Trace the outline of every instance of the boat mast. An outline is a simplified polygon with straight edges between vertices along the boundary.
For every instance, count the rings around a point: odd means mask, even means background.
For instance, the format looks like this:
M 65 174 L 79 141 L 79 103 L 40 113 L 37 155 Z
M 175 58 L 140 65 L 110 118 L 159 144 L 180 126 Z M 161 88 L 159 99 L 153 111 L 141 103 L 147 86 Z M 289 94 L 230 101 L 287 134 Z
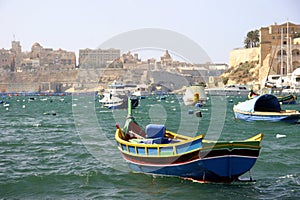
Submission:
M 290 53 L 289 51 L 290 55 L 290 68 L 291 66 L 290 71 L 291 69 L 290 73 L 294 72 L 293 71 L 293 59 L 292 55 L 293 57 L 292 50 L 292 39 L 291 36 L 289 42 L 290 40 Z
M 289 23 L 287 20 L 287 32 L 286 36 L 287 36 L 286 42 L 287 46 L 286 51 L 287 56 L 286 54 L 287 58 L 287 72 L 286 70 L 287 76 L 289 75 L 291 70 L 290 69 L 290 64 L 289 60 L 290 61 L 289 57 L 290 53 L 289 44 L 290 40 L 289 42 L 290 38 L 289 40 Z
M 130 97 L 128 95 L 128 117 L 132 117 L 132 106 Z
M 269 66 L 267 74 L 265 84 L 264 82 L 264 87 L 268 87 L 268 83 L 267 85 L 269 77 L 273 63 L 274 57 L 275 59 L 275 53 L 276 55 L 278 46 L 282 47 L 282 43 L 280 46 L 279 43 L 280 41 L 281 43 L 283 42 L 277 39 L 279 38 L 276 38 L 276 43 L 275 48 L 274 50 L 271 58 L 272 58 L 270 63 Z M 277 71 L 276 72 L 277 74 Z
M 283 27 L 281 30 L 281 60 L 279 61 L 281 61 L 280 76 L 281 85 L 282 85 L 282 81 L 283 69 Z

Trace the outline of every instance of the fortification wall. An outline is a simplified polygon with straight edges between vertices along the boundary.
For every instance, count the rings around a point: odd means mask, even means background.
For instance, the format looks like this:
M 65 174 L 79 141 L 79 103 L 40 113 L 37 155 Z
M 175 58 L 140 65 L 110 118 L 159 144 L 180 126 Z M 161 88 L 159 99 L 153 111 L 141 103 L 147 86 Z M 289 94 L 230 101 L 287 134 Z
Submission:
M 240 64 L 240 63 L 256 61 L 259 61 L 260 48 L 258 47 L 254 47 L 256 48 L 241 49 L 237 49 L 230 51 L 229 63 L 229 67 L 234 67 Z

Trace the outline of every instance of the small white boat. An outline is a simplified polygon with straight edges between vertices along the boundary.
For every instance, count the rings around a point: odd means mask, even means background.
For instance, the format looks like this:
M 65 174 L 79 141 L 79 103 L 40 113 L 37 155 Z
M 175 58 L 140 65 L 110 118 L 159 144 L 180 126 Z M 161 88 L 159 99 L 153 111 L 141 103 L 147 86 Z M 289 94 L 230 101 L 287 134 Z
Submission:
M 247 96 L 249 92 L 249 88 L 245 85 L 229 85 L 223 88 L 213 88 L 205 89 L 206 93 L 212 96 Z
M 120 98 L 115 96 L 111 93 L 104 93 L 104 97 L 98 101 L 103 105 L 103 106 L 111 109 L 112 108 L 117 108 L 117 107 L 122 105 L 124 103 L 123 99 Z

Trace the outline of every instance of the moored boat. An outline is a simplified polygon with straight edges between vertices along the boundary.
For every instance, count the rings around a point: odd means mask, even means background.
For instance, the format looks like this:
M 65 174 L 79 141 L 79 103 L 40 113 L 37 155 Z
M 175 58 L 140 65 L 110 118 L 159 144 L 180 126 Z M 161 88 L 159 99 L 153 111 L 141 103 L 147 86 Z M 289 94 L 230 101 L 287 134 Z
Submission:
M 261 92 L 264 94 L 272 94 L 276 96 L 279 102 L 281 102 L 283 104 L 296 104 L 297 96 L 294 94 L 282 94 L 282 89 L 280 88 L 264 88 Z M 251 89 L 248 95 L 248 99 L 252 99 L 260 95 L 261 94 L 256 93 L 252 90 Z
M 99 101 L 103 107 L 105 107 L 109 109 L 125 109 L 129 106 L 127 105 L 128 101 L 127 100 L 128 96 L 114 96 L 110 93 L 105 93 L 103 96 L 103 98 L 99 100 Z M 131 99 L 131 105 L 133 109 L 139 105 L 139 101 L 137 97 L 133 96 L 128 97 Z
M 300 117 L 300 112 L 296 110 L 282 110 L 279 102 L 277 97 L 273 95 L 269 94 L 263 94 L 265 95 L 261 95 L 249 100 L 247 100 L 236 105 L 234 105 L 233 109 L 235 117 L 235 118 L 247 121 L 261 121 L 280 122 L 278 121 L 296 123 L 299 121 Z
M 284 104 L 296 104 L 297 96 L 293 94 L 286 94 L 288 95 L 281 96 L 277 96 L 279 102 L 282 102 Z
M 247 86 L 245 85 L 227 85 L 229 86 L 218 88 L 211 88 L 205 89 L 205 92 L 211 96 L 247 96 L 249 92 L 249 90 Z
M 124 159 L 128 162 L 129 166 L 133 171 L 138 172 L 166 176 L 174 176 L 206 182 L 231 182 L 239 180 L 239 177 L 249 171 L 255 163 L 259 155 L 261 141 L 264 134 L 259 134 L 247 140 L 241 141 L 208 141 L 204 139 L 204 135 L 200 135 L 192 137 L 176 134 L 167 130 L 164 125 L 150 124 L 144 129 L 138 125 L 131 113 L 131 109 L 129 107 L 128 116 L 123 130 L 117 125 L 115 137 L 118 147 L 122 154 Z
M 103 98 L 98 101 L 103 105 L 103 106 L 108 108 L 111 109 L 115 109 L 119 107 L 125 102 L 124 99 L 118 97 L 113 95 L 112 93 L 105 93 L 104 95 L 103 93 Z

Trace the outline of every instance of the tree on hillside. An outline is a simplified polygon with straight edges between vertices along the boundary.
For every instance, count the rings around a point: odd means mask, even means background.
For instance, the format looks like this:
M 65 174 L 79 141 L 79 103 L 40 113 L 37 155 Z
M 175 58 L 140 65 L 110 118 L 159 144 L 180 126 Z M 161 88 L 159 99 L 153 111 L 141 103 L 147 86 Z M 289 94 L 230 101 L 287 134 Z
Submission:
M 245 48 L 249 48 L 258 47 L 259 45 L 259 30 L 253 30 L 255 31 L 250 31 L 248 32 L 246 37 L 244 41 L 245 47 Z

